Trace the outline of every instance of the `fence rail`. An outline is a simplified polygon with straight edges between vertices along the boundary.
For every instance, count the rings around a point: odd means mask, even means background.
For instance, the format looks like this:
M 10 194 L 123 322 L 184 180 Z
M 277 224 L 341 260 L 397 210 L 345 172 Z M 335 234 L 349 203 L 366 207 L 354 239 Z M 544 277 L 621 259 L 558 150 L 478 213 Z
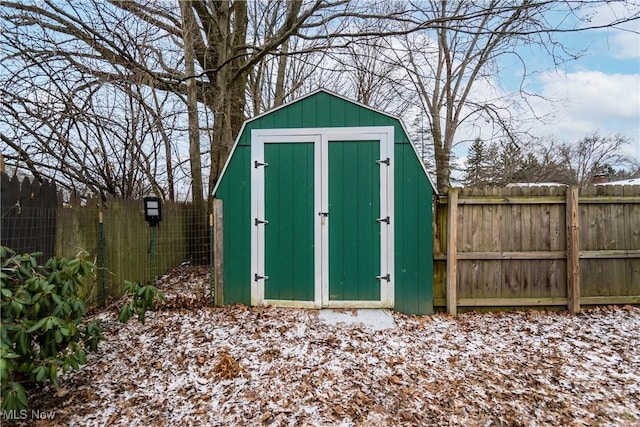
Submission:
M 581 304 L 640 304 L 640 186 L 593 186 L 578 189 L 574 187 L 523 187 L 468 189 L 452 189 L 447 197 L 441 197 L 436 206 L 434 306 L 445 306 L 454 315 L 458 307 L 503 306 L 566 306 L 573 312 L 578 311 Z

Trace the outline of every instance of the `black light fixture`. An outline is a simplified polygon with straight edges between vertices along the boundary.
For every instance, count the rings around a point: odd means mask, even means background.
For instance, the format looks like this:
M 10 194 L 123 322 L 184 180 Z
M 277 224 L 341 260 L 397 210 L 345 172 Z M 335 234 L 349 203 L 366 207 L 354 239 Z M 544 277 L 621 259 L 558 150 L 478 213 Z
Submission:
M 149 224 L 150 227 L 155 227 L 162 219 L 162 214 L 161 199 L 157 197 L 144 197 L 144 209 L 145 219 Z

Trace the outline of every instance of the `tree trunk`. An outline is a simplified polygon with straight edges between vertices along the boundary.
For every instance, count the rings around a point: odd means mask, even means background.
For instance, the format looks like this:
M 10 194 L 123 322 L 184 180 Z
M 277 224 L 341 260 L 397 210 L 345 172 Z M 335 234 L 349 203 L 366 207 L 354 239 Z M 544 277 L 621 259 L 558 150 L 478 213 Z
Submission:
M 216 16 L 217 28 L 215 42 L 208 47 L 216 52 L 217 64 L 217 71 L 209 77 L 214 82 L 212 92 L 209 98 L 209 106 L 213 112 L 214 120 L 210 147 L 211 165 L 209 180 L 209 198 L 212 198 L 212 191 L 222 171 L 235 139 L 239 132 L 245 119 L 244 111 L 246 100 L 246 91 L 248 72 L 236 73 L 245 64 L 246 58 L 247 6 L 245 2 L 237 1 L 230 8 L 227 2 L 218 3 Z
M 187 2 L 179 2 L 182 14 L 185 61 L 185 69 L 186 73 L 188 124 L 189 144 L 190 166 L 192 182 L 192 195 L 193 205 L 196 210 L 202 209 L 204 204 L 203 193 L 202 164 L 200 150 L 200 140 L 198 110 L 197 102 L 198 98 L 195 76 L 194 53 L 193 33 L 197 28 L 192 10 Z
M 438 192 L 443 194 L 447 192 L 451 185 L 450 181 L 451 171 L 450 165 L 451 155 L 451 149 L 445 147 L 440 143 L 436 142 L 434 137 L 434 151 L 436 167 L 436 185 Z
M 281 50 L 281 55 L 278 60 L 277 78 L 276 83 L 274 101 L 274 107 L 278 107 L 284 103 L 285 93 L 285 82 L 287 62 L 287 55 L 289 48 L 289 41 L 287 38 L 282 45 Z
M 202 172 L 202 165 L 200 149 L 200 139 L 198 109 L 198 96 L 195 78 L 194 51 L 194 33 L 197 29 L 193 12 L 188 2 L 179 2 L 182 14 L 183 32 L 185 56 L 185 65 L 187 93 L 188 126 L 190 163 L 192 182 L 192 198 L 193 206 L 191 226 L 190 255 L 195 263 L 208 263 L 206 223 L 207 214 L 204 202 L 204 194 Z

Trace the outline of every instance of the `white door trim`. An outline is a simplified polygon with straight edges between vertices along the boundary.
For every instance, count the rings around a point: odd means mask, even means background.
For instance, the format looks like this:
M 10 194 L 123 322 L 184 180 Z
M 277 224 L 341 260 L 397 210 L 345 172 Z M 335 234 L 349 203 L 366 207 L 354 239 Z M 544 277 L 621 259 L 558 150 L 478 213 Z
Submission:
M 266 277 L 264 252 L 265 242 L 265 227 L 254 223 L 255 218 L 265 220 L 265 166 L 255 167 L 256 164 L 264 164 L 264 144 L 273 143 L 314 143 L 314 156 L 318 158 L 320 149 L 320 135 L 314 134 L 280 134 L 258 130 L 252 130 L 251 159 L 251 249 L 251 306 L 264 305 L 269 302 L 265 298 L 264 285 L 265 279 L 256 280 L 256 275 Z M 319 272 L 314 268 L 314 300 L 312 304 L 308 302 L 299 306 L 321 306 L 320 290 L 317 285 L 320 281 Z M 316 162 L 314 169 L 314 187 L 321 185 L 320 169 Z M 314 190 L 314 211 L 318 211 L 320 204 L 320 195 Z M 316 245 L 314 253 L 314 264 L 317 264 L 320 256 L 320 250 Z M 314 227 L 314 240 L 322 233 L 317 222 Z M 273 301 L 272 305 L 284 306 L 283 301 Z
M 393 180 L 394 162 L 394 127 L 390 126 L 368 127 L 256 129 L 251 131 L 251 276 L 251 305 L 269 305 L 311 307 L 394 307 L 394 204 Z M 328 211 L 328 142 L 333 141 L 356 141 L 359 140 L 380 140 L 380 160 L 390 159 L 388 164 L 382 162 L 380 177 L 380 218 L 391 217 L 388 225 L 381 224 L 380 261 L 381 270 L 380 276 L 389 275 L 389 280 L 381 279 L 381 301 L 329 301 L 329 273 L 328 228 L 330 217 L 323 220 L 317 213 Z M 254 224 L 254 218 L 264 219 L 265 209 L 264 190 L 265 192 L 264 167 L 254 165 L 264 163 L 264 143 L 292 143 L 294 142 L 314 143 L 314 240 L 314 302 L 305 302 L 265 300 L 264 285 L 266 279 L 256 279 L 255 275 L 265 276 L 264 253 L 264 226 Z

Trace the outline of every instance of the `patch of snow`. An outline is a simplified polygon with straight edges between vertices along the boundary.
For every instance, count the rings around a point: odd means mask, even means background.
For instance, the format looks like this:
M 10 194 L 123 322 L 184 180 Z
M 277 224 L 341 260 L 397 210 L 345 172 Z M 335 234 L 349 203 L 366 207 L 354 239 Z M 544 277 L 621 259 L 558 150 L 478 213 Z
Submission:
M 356 326 L 360 325 L 371 331 L 378 331 L 395 328 L 395 323 L 390 311 L 385 309 L 357 309 L 349 310 L 323 309 L 319 311 L 318 319 L 328 325 L 347 325 Z
M 416 316 L 388 313 L 394 324 L 375 330 L 346 310 L 329 323 L 321 319 L 324 311 L 240 306 L 212 308 L 205 305 L 194 308 L 165 308 L 149 314 L 144 326 L 133 319 L 126 325 L 118 324 L 114 310 L 94 315 L 103 320 L 108 341 L 100 344 L 98 353 L 89 353 L 87 365 L 59 376 L 63 390 L 57 392 L 50 385 L 29 392 L 32 409 L 57 413 L 53 421 L 33 421 L 32 425 L 109 425 L 116 426 L 145 425 L 169 426 L 180 425 L 344 425 L 640 425 L 640 307 L 590 307 L 579 315 L 537 311 L 502 313 L 462 313 L 455 319 L 446 315 Z M 178 299 L 178 280 L 170 286 Z M 205 281 L 194 278 L 204 292 Z M 184 285 L 192 293 L 193 284 Z

